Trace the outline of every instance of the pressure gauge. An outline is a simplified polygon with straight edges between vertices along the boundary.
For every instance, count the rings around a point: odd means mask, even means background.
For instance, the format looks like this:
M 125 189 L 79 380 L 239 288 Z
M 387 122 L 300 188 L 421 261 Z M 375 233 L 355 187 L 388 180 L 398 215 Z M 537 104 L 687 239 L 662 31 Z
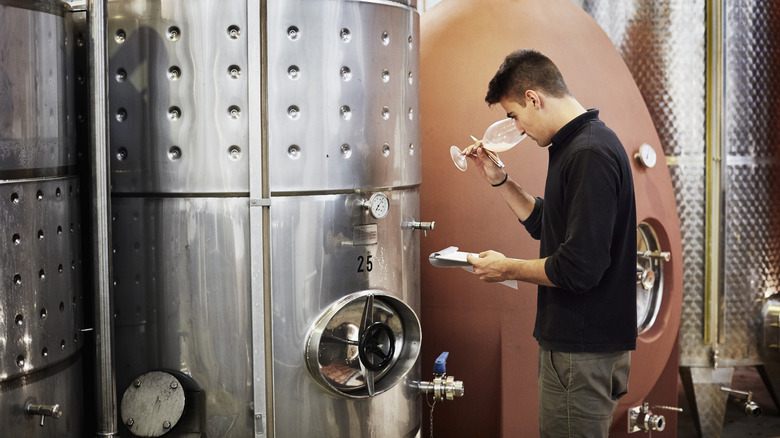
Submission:
M 365 207 L 369 209 L 370 214 L 377 219 L 382 219 L 388 215 L 389 211 L 389 199 L 385 194 L 381 193 L 374 193 L 365 204 Z
M 652 168 L 656 165 L 657 157 L 655 151 L 651 145 L 645 143 L 640 146 L 639 151 L 635 156 L 642 164 L 648 168 Z

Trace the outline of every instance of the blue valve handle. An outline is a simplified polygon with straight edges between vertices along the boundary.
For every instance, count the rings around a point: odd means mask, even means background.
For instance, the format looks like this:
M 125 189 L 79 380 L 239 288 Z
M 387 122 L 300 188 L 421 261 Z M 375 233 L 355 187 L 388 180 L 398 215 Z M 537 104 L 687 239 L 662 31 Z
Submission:
M 449 353 L 450 352 L 442 352 L 439 356 L 435 361 L 434 366 L 434 371 L 433 369 L 434 374 L 441 375 L 446 374 L 446 363 Z

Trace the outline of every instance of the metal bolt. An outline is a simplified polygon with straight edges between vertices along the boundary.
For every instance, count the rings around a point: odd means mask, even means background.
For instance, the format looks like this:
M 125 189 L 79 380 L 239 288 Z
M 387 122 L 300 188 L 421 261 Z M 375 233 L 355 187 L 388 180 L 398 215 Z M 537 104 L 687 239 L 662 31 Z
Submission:
M 170 386 L 171 389 L 177 389 L 179 385 L 178 386 L 178 382 L 175 381 L 171 383 Z
M 132 427 L 134 423 L 134 420 L 131 418 L 126 421 L 126 425 L 129 427 Z
M 171 427 L 171 423 L 169 421 L 165 421 L 163 424 L 163 427 L 166 429 L 170 429 Z

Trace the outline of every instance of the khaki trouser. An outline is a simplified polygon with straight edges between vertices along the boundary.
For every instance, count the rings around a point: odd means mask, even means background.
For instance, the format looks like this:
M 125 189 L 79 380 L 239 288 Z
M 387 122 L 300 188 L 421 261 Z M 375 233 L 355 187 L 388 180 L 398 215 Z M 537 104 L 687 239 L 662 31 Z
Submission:
M 540 347 L 538 380 L 539 390 L 539 414 L 540 434 L 541 438 L 572 438 L 576 437 L 589 438 L 607 437 L 618 399 L 627 392 L 630 363 L 630 352 L 594 353 L 570 353 L 550 351 Z

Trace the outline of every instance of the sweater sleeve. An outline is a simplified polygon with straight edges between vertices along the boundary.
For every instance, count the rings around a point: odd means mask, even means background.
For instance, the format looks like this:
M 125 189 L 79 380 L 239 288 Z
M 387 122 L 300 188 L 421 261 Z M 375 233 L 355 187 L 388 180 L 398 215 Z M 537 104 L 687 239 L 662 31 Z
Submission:
M 520 223 L 523 224 L 527 231 L 533 239 L 539 240 L 541 236 L 542 213 L 544 202 L 542 198 L 536 197 L 534 206 L 532 211 L 528 218 L 524 221 L 520 220 Z
M 618 194 L 621 182 L 620 173 L 615 162 L 603 153 L 589 149 L 584 149 L 574 153 L 564 168 L 565 187 L 564 200 L 566 207 L 566 230 L 563 242 L 545 262 L 545 270 L 550 281 L 558 287 L 578 293 L 586 292 L 599 284 L 604 273 L 611 264 L 610 250 L 618 206 Z

